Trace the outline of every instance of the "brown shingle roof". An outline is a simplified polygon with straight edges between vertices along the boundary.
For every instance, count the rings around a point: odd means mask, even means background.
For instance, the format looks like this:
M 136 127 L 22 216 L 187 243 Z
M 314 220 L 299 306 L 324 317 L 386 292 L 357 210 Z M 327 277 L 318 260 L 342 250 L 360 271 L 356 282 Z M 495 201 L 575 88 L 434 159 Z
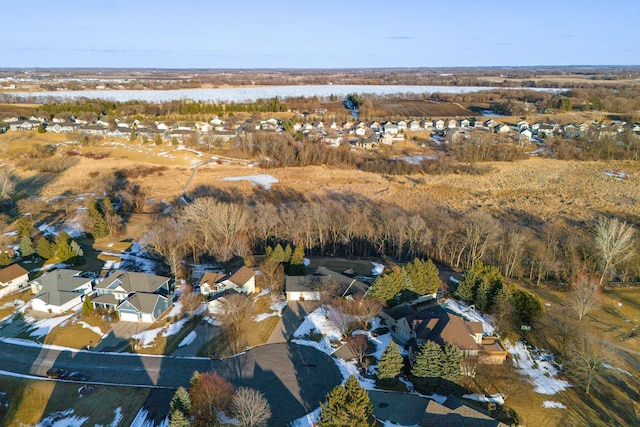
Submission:
M 225 275 L 221 273 L 213 272 L 205 272 L 201 279 L 199 283 L 199 285 L 210 284 L 208 285 L 213 285 L 218 282 L 224 279 Z
M 243 266 L 235 272 L 230 276 L 228 280 L 240 287 L 241 287 L 251 279 L 255 274 L 253 270 L 246 267 L 247 266 Z
M 13 264 L 1 269 L 0 270 L 0 283 L 6 283 L 19 277 L 23 276 L 24 274 L 28 274 L 28 271 L 24 269 L 24 268 L 17 264 Z

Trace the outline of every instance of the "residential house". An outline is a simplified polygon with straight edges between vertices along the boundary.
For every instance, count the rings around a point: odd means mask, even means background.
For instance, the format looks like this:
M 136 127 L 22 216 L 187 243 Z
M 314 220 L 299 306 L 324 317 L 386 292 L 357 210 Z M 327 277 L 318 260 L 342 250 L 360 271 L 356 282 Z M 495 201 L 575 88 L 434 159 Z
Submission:
M 102 136 L 106 135 L 106 129 L 100 126 L 96 125 L 84 125 L 82 126 L 78 126 L 77 129 L 80 132 L 85 134 L 98 136 Z
M 520 140 L 523 141 L 531 141 L 533 136 L 533 135 L 532 131 L 528 128 L 524 128 L 524 129 L 520 131 L 519 136 Z
M 63 133 L 68 132 L 72 132 L 78 128 L 78 127 L 75 123 L 71 122 L 65 122 L 61 123 L 55 123 L 52 125 L 46 126 L 46 132 Z
M 407 129 L 407 122 L 406 122 L 402 120 L 396 124 L 398 129 L 398 132 L 405 132 Z
M 232 130 L 215 130 L 208 135 L 211 135 L 215 140 L 227 142 L 232 139 L 236 137 L 237 135 L 236 131 Z
M 375 132 L 379 132 L 381 130 L 381 126 L 378 122 L 374 121 L 369 126 L 370 129 Z
M 48 272 L 30 282 L 31 290 L 35 296 L 31 301 L 32 309 L 46 312 L 61 313 L 75 308 L 83 302 L 84 296 L 91 292 L 93 281 L 87 274 L 80 271 L 74 270 L 61 269 Z
M 491 129 L 493 129 L 497 124 L 497 122 L 496 121 L 492 119 L 489 119 L 484 122 L 484 127 Z
M 507 125 L 505 124 L 498 124 L 498 125 L 494 127 L 495 132 L 498 133 L 506 134 L 511 132 L 511 128 Z
M 523 120 L 520 120 L 516 125 L 516 126 L 520 132 L 521 131 L 525 129 L 530 129 L 530 126 L 528 122 Z
M 355 148 L 361 149 L 364 150 L 370 150 L 377 149 L 379 146 L 379 142 L 373 138 L 361 138 L 354 141 L 351 141 L 350 144 L 351 145 Z
M 174 137 L 177 141 L 182 142 L 186 141 L 189 138 L 198 138 L 198 134 L 197 132 L 193 130 L 179 129 L 175 129 L 171 131 L 170 132 L 169 136 L 172 140 Z
M 96 296 L 92 300 L 94 307 L 118 313 L 120 320 L 136 322 L 140 321 L 150 323 L 154 321 L 169 308 L 172 302 L 171 295 L 173 280 L 167 277 L 144 273 L 116 270 L 95 286 Z
M 225 121 L 218 117 L 214 117 L 209 123 L 216 127 L 219 126 L 223 126 L 225 122 Z
M 457 121 L 454 119 L 449 119 L 447 123 L 447 128 L 449 129 L 453 129 L 457 128 Z
M 358 126 L 357 128 L 356 126 L 355 132 L 354 130 L 355 135 L 362 137 L 366 135 L 366 128 L 363 126 Z
M 331 289 L 335 296 L 348 297 L 357 294 L 365 294 L 368 289 L 368 285 L 353 278 L 343 274 L 338 273 L 325 267 L 319 266 L 313 274 L 304 276 L 287 276 L 285 279 L 285 290 L 287 301 L 320 300 L 323 290 Z
M 420 124 L 418 121 L 414 120 L 412 122 L 411 120 L 408 124 L 407 130 L 414 132 L 422 130 L 421 129 Z
M 553 137 L 557 128 L 557 125 L 547 124 L 543 124 L 538 127 L 538 135 L 543 137 L 544 138 L 548 138 Z
M 393 124 L 393 123 L 388 122 L 383 125 L 383 127 L 384 133 L 394 135 L 398 134 L 400 130 L 397 124 Z
M 460 121 L 460 127 L 463 128 L 469 128 L 470 126 L 470 121 L 468 119 L 464 119 Z
M 452 344 L 459 348 L 463 353 L 465 357 L 471 357 L 480 356 L 480 363 L 493 364 L 503 363 L 507 356 L 507 352 L 500 340 L 494 337 L 484 337 L 482 323 L 467 321 L 461 317 L 448 311 L 434 301 L 419 310 L 407 305 L 398 306 L 390 309 L 384 308 L 380 316 L 391 329 L 392 335 L 396 340 L 414 350 L 427 340 L 433 341 L 441 345 Z
M 19 290 L 27 284 L 28 280 L 28 271 L 16 263 L 0 269 L 0 298 L 10 294 Z
M 426 130 L 432 130 L 434 126 L 434 125 L 433 121 L 423 120 L 421 123 L 421 127 L 425 129 Z
M 445 126 L 445 124 L 444 120 L 440 119 L 433 121 L 433 126 L 435 130 L 444 130 Z
M 199 283 L 200 291 L 203 295 L 212 297 L 219 293 L 231 290 L 240 293 L 250 294 L 255 293 L 255 271 L 245 266 L 243 266 L 230 274 L 225 274 L 213 272 L 206 272 L 201 279 Z

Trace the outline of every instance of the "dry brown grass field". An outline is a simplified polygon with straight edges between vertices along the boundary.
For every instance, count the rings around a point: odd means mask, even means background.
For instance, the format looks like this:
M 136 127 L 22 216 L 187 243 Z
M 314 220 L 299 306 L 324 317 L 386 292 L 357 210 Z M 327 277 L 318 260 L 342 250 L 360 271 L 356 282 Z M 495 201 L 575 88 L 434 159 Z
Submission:
M 368 115 L 378 117 L 395 117 L 397 116 L 405 118 L 410 117 L 468 117 L 476 115 L 473 112 L 454 102 L 439 102 L 428 100 L 397 100 L 377 99 L 372 102 L 372 107 L 366 110 Z

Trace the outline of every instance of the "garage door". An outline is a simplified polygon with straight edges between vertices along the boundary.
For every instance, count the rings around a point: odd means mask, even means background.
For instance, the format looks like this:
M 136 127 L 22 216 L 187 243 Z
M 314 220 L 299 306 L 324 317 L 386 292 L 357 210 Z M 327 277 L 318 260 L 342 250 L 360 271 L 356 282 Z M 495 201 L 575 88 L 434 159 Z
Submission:
M 120 319 L 123 321 L 137 322 L 138 321 L 138 317 L 136 313 L 122 312 L 120 314 Z

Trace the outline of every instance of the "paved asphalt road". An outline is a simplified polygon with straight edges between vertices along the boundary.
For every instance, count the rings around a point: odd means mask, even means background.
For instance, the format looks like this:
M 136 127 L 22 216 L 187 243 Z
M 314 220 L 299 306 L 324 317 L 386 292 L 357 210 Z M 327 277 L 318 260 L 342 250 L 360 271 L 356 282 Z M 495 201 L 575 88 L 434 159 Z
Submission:
M 75 352 L 17 345 L 0 341 L 0 365 L 2 370 L 17 373 L 44 376 L 50 367 L 59 367 L 86 372 L 91 376 L 91 382 L 176 388 L 181 385 L 186 386 L 195 369 L 201 372 L 213 370 L 237 386 L 249 386 L 262 391 L 270 402 L 273 415 L 269 425 L 282 426 L 316 408 L 330 390 L 342 380 L 338 369 L 331 357 L 313 348 L 290 343 L 272 344 L 257 347 L 237 356 L 222 360 L 212 360 L 201 358 L 166 357 L 104 353 L 85 351 Z

